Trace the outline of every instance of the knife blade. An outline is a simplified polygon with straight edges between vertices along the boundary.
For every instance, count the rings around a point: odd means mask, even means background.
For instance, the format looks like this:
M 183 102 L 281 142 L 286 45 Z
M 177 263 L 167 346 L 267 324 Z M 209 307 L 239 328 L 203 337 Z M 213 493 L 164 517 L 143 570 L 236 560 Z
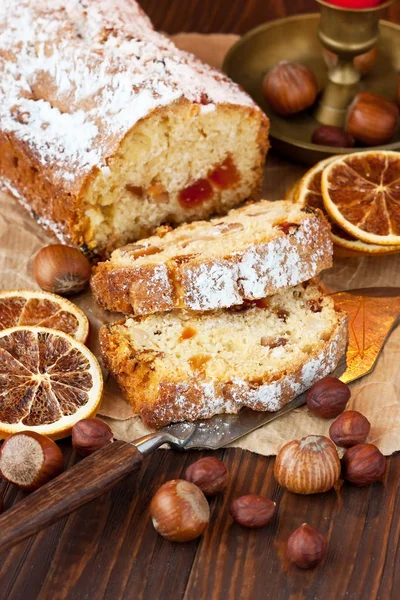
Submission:
M 174 424 L 131 442 L 116 441 L 84 459 L 15 505 L 0 516 L 0 551 L 4 551 L 103 494 L 127 476 L 138 470 L 145 456 L 164 444 L 180 450 L 186 450 L 194 448 L 218 449 L 304 405 L 306 394 L 302 394 L 275 413 L 258 412 L 245 408 L 235 415 L 217 415 L 206 421 Z M 390 333 L 399 322 L 400 308 L 400 288 L 364 288 L 333 294 L 335 304 L 348 312 L 350 340 L 345 358 L 336 369 L 335 374 L 348 383 L 362 377 L 373 369 L 384 344 Z

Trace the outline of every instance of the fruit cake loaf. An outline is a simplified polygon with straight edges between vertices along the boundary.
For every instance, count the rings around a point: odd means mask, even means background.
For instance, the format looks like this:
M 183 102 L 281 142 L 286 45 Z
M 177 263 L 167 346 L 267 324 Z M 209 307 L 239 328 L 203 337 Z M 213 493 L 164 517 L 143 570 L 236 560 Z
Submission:
M 243 90 L 218 71 L 203 64 L 191 54 L 178 50 L 168 38 L 155 31 L 135 0 L 0 0 L 0 177 L 5 188 L 15 195 L 39 222 L 62 240 L 98 254 L 104 254 L 117 247 L 150 234 L 161 223 L 179 223 L 223 213 L 259 190 L 267 147 L 268 119 Z
M 332 298 L 323 296 L 319 287 L 313 283 L 304 283 L 237 310 L 233 309 L 204 313 L 178 311 L 142 317 L 128 317 L 125 322 L 104 326 L 100 332 L 100 341 L 105 364 L 114 376 L 134 410 L 150 426 L 159 427 L 169 423 L 210 417 L 218 413 L 237 413 L 244 405 L 256 410 L 276 411 L 298 394 L 311 386 L 313 382 L 333 371 L 345 350 L 347 342 L 347 323 L 345 314 L 336 310 Z
M 329 227 L 321 212 L 302 208 L 287 201 L 268 202 L 262 201 L 231 211 L 226 217 L 181 226 L 171 231 L 161 230 L 159 234 L 114 251 L 109 261 L 100 264 L 95 268 L 91 283 L 95 298 L 104 308 L 129 314 L 147 314 L 179 308 L 202 311 L 242 304 L 244 300 L 262 298 L 283 288 L 295 285 L 311 278 L 332 264 L 332 246 Z

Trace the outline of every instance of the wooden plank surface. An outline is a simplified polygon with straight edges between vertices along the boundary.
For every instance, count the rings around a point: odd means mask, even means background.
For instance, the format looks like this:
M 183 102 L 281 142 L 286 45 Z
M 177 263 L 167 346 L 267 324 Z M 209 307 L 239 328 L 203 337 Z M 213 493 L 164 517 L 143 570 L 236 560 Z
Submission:
M 345 484 L 339 491 L 305 498 L 285 492 L 276 483 L 273 476 L 273 459 L 259 456 L 237 449 L 230 449 L 213 454 L 225 461 L 230 473 L 230 483 L 226 494 L 211 500 L 211 524 L 201 540 L 185 544 L 175 544 L 165 541 L 155 533 L 148 516 L 148 507 L 153 494 L 164 481 L 182 476 L 189 463 L 208 453 L 191 452 L 183 454 L 161 450 L 147 460 L 138 476 L 131 476 L 106 495 L 1 556 L 0 598 L 14 600 L 46 599 L 53 600 L 122 600 L 141 599 L 184 600 L 237 599 L 244 600 L 301 598 L 366 600 L 371 598 L 394 599 L 399 598 L 400 572 L 397 568 L 400 549 L 400 496 L 397 492 L 400 473 L 400 458 L 391 458 L 385 482 L 361 489 Z M 329 547 L 327 558 L 316 570 L 302 571 L 288 564 L 285 555 L 285 539 L 304 522 L 312 524 L 326 535 Z M 258 531 L 247 530 L 233 523 L 229 515 L 229 506 L 234 497 L 250 492 L 264 495 L 276 501 L 278 508 L 276 516 L 268 526 Z M 22 498 L 23 494 L 8 488 L 5 494 L 6 507 Z M 68 442 L 63 442 L 62 447 L 70 464 L 76 460 Z
M 163 482 L 181 476 L 188 464 L 208 453 L 159 451 L 147 459 L 139 474 L 130 477 L 106 495 L 0 556 L 0 600 L 11 600 L 277 600 L 300 599 L 397 600 L 400 595 L 400 493 L 400 455 L 390 457 L 385 483 L 359 489 L 345 484 L 339 491 L 311 497 L 301 497 L 282 491 L 273 478 L 274 459 L 259 456 L 240 450 L 229 449 L 213 454 L 224 460 L 231 474 L 229 488 L 225 494 L 211 501 L 211 524 L 201 540 L 185 544 L 171 544 L 156 534 L 149 519 L 148 508 L 152 496 Z M 316 11 L 314 0 L 143 0 L 141 4 L 153 19 L 157 27 L 166 31 L 243 32 L 269 19 L 299 12 Z M 285 556 L 285 542 L 291 532 L 305 521 L 320 529 L 329 540 L 329 552 L 323 564 L 313 571 L 301 571 L 288 565 Z M 278 512 L 272 523 L 262 530 L 250 531 L 233 524 L 229 516 L 229 505 L 233 498 L 250 492 L 263 494 L 277 502 Z M 2 482 L 1 487 L 6 509 L 23 498 L 24 494 Z M 74 464 L 76 457 L 68 440 L 61 443 L 68 464 Z M 391 18 L 400 23 L 400 2 L 391 8 Z

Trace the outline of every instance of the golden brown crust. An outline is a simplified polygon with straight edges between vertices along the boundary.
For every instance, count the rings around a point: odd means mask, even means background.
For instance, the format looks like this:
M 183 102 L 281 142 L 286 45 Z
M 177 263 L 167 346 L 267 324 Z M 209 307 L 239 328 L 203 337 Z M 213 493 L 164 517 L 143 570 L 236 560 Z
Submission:
M 13 134 L 0 131 L 0 182 L 6 191 L 11 192 L 39 223 L 43 228 L 57 235 L 60 240 L 79 246 L 83 246 L 83 239 L 78 232 L 78 225 L 81 219 L 81 206 L 78 197 L 65 191 L 62 187 L 53 182 L 51 169 L 47 166 L 42 164 L 35 155 L 26 145 Z

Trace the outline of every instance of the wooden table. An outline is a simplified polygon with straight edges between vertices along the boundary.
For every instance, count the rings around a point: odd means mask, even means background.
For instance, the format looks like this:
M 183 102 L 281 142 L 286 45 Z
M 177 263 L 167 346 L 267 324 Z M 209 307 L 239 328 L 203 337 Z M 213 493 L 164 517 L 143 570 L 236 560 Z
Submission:
M 211 523 L 205 535 L 198 541 L 181 545 L 167 542 L 156 534 L 149 519 L 148 508 L 152 496 L 164 481 L 180 477 L 189 464 L 206 453 L 179 454 L 171 451 L 160 451 L 147 460 L 137 476 L 131 476 L 112 491 L 0 557 L 0 599 L 5 600 L 123 600 L 252 600 L 311 599 L 340 600 L 398 599 L 400 595 L 400 525 L 400 497 L 399 493 L 400 455 L 389 458 L 385 483 L 359 489 L 346 484 L 338 491 L 312 497 L 301 497 L 282 491 L 273 478 L 274 459 L 258 456 L 245 451 L 231 449 L 216 453 L 226 464 L 230 472 L 230 486 L 225 494 L 211 501 Z M 313 11 L 316 7 L 312 0 L 142 0 L 142 5 L 150 14 L 158 28 L 171 32 L 183 30 L 242 32 L 268 19 L 291 13 Z M 329 543 L 328 557 L 320 567 L 310 572 L 288 566 L 285 556 L 285 543 L 289 534 L 304 522 L 308 522 L 325 534 Z M 278 514 L 271 524 L 259 531 L 250 531 L 233 524 L 229 516 L 229 505 L 234 497 L 251 492 L 262 494 L 278 502 Z M 1 487 L 6 508 L 23 498 L 23 493 L 3 483 Z M 68 467 L 77 460 L 68 440 L 61 443 Z M 391 10 L 391 18 L 400 22 L 400 7 L 398 2 Z

